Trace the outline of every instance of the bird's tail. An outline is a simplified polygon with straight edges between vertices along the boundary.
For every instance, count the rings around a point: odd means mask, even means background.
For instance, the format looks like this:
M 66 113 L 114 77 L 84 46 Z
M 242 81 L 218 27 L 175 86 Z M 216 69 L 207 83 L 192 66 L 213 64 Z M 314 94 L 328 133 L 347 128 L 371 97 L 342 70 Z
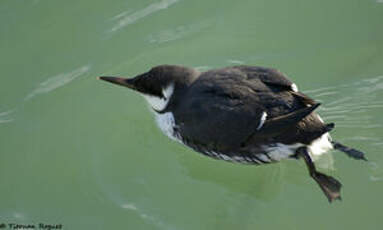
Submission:
M 367 160 L 364 153 L 360 151 L 346 146 L 338 142 L 334 141 L 331 142 L 334 148 L 347 154 L 349 157 L 360 160 Z

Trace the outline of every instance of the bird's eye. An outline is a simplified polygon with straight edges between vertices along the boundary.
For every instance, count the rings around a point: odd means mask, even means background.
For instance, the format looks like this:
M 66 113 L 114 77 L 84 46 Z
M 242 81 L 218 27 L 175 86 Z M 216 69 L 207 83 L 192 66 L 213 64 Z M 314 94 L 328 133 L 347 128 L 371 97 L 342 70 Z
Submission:
M 145 79 L 146 78 L 148 79 L 153 78 L 153 73 L 149 72 L 145 75 Z

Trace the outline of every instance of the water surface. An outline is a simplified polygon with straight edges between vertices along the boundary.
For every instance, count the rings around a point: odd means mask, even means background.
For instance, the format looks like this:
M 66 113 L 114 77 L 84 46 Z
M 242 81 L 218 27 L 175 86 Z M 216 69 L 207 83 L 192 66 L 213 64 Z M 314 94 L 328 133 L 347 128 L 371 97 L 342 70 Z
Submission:
M 383 95 L 383 3 L 377 0 L 301 1 L 236 1 L 166 0 L 67 1 L 49 0 L 20 1 L 4 0 L 0 2 L 0 57 L 1 75 L 0 94 L 0 223 L 42 223 L 63 224 L 65 229 L 311 229 L 381 229 L 382 222 L 383 164 L 383 133 L 382 129 Z M 320 170 L 337 178 L 343 183 L 343 201 L 329 204 L 313 180 L 308 177 L 305 165 L 300 161 L 288 161 L 268 166 L 252 167 L 218 161 L 201 156 L 162 135 L 156 127 L 152 115 L 141 97 L 128 90 L 95 80 L 98 75 L 114 75 L 133 76 L 159 64 L 182 64 L 203 70 L 238 64 L 269 66 L 279 69 L 289 75 L 302 91 L 322 102 L 319 112 L 327 122 L 336 122 L 336 128 L 332 133 L 333 138 L 366 152 L 369 162 L 356 161 L 335 150 L 317 161 Z

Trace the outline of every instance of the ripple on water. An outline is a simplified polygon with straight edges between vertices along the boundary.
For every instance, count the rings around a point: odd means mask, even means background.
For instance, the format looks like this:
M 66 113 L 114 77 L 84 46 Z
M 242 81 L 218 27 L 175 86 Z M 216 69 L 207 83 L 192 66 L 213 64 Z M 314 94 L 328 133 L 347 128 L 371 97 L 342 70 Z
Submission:
M 75 79 L 81 76 L 86 73 L 90 71 L 90 65 L 85 65 L 81 67 L 74 70 L 70 72 L 60 74 L 53 76 L 42 82 L 30 93 L 24 97 L 24 101 L 15 106 L 12 110 L 9 110 L 4 112 L 0 112 L 0 124 L 5 123 L 13 122 L 15 119 L 13 115 L 19 110 L 22 104 L 33 98 L 38 95 L 50 92 L 69 83 Z
M 40 83 L 38 87 L 25 97 L 25 100 L 29 100 L 38 95 L 41 94 L 47 93 L 54 90 L 67 84 L 86 73 L 90 70 L 90 65 L 85 65 L 70 72 L 57 75 L 51 77 L 44 81 Z
M 243 61 L 234 59 L 231 59 L 227 60 L 228 63 L 238 65 L 243 65 L 246 63 Z
M 383 91 L 383 76 L 371 77 L 373 78 L 364 79 L 341 85 L 332 87 L 327 87 L 305 91 L 305 93 L 310 94 L 314 98 L 320 98 L 321 101 L 324 101 L 324 105 L 319 110 L 322 117 L 326 120 L 330 120 L 337 123 L 337 127 L 356 128 L 369 128 L 369 129 L 381 127 L 383 125 L 375 123 L 374 119 L 370 115 L 372 111 L 383 107 L 383 102 L 379 99 Z M 355 116 L 356 112 L 359 116 Z
M 383 173 L 380 168 L 380 165 L 376 164 L 378 163 L 373 162 L 369 162 L 370 169 L 371 171 L 371 175 L 369 176 L 369 180 L 373 182 L 378 182 L 383 181 Z
M 164 43 L 180 39 L 184 37 L 186 37 L 199 32 L 213 25 L 213 23 L 209 21 L 203 21 L 201 22 L 188 25 L 182 25 L 175 28 L 160 31 L 149 35 L 146 40 L 150 43 L 158 43 L 156 44 Z
M 325 121 L 335 122 L 337 128 L 358 129 L 366 129 L 371 130 L 364 134 L 342 138 L 338 138 L 342 141 L 351 142 L 359 142 L 369 146 L 374 146 L 374 148 L 381 148 L 383 145 L 383 140 L 375 134 L 380 130 L 383 124 L 380 124 L 375 114 L 379 114 L 378 110 L 383 108 L 383 102 L 381 98 L 383 94 L 383 76 L 378 76 L 365 79 L 358 80 L 348 83 L 335 86 L 319 88 L 319 89 L 303 91 L 315 99 L 318 98 L 323 102 L 323 106 L 320 107 L 319 112 Z M 381 183 L 383 180 L 383 172 L 378 162 L 369 162 L 370 168 L 370 172 L 368 176 L 368 180 L 375 183 Z
M 19 221 L 27 221 L 29 218 L 27 214 L 23 212 L 19 211 L 12 211 L 8 212 L 0 212 L 0 217 L 1 215 L 2 219 L 8 220 Z M 0 227 L 2 223 L 0 221 Z
M 10 117 L 13 112 L 15 111 L 13 110 L 8 110 L 10 111 L 0 112 L 0 123 L 6 123 L 14 121 L 14 118 Z
M 118 20 L 116 24 L 111 28 L 109 32 L 115 32 L 131 24 L 135 23 L 139 20 L 158 11 L 165 9 L 174 4 L 178 2 L 180 0 L 162 0 L 162 1 L 155 3 L 153 3 L 143 9 L 137 11 L 133 13 L 124 12 L 119 14 L 118 15 L 113 17 L 114 19 Z
M 135 212 L 143 219 L 147 220 L 156 226 L 165 229 L 176 229 L 175 227 L 171 226 L 160 219 L 151 215 L 139 208 L 134 204 L 130 203 L 126 203 L 121 205 L 121 208 L 128 210 L 134 211 Z

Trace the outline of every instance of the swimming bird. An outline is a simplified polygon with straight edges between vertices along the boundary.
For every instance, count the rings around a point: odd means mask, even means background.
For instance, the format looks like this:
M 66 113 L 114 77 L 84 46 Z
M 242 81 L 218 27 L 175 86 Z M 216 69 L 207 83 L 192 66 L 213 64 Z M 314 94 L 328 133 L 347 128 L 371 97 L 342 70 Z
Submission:
M 330 202 L 337 199 L 341 199 L 340 190 L 342 185 L 339 181 L 332 177 L 317 171 L 311 155 L 320 155 L 332 149 L 337 149 L 356 159 L 366 159 L 363 153 L 333 140 L 328 133 L 335 127 L 333 123 L 326 124 L 315 111 L 320 104 L 303 93 L 299 91 L 297 86 L 284 74 L 275 69 L 255 66 L 235 66 L 200 72 L 192 68 L 174 65 L 159 65 L 144 73 L 132 78 L 106 76 L 98 77 L 102 80 L 129 88 L 139 93 L 147 100 L 154 112 L 157 123 L 162 131 L 170 138 L 179 142 L 206 156 L 226 161 L 247 164 L 260 165 L 278 162 L 287 158 L 303 159 L 308 168 L 309 174 L 317 183 Z

